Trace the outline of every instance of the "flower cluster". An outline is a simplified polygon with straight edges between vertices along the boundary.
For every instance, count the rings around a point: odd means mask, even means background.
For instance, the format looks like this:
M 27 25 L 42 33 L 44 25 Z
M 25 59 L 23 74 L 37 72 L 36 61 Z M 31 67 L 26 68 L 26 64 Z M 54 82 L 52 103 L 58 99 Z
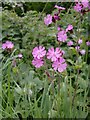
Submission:
M 44 22 L 46 26 L 47 24 L 47 26 L 51 24 L 53 21 L 54 23 L 58 20 L 60 20 L 60 19 L 59 15 L 62 10 L 65 10 L 65 8 L 60 6 L 55 5 L 55 8 L 59 9 L 58 10 L 58 12 L 53 15 L 53 16 L 49 14 L 45 17 L 44 18 Z M 70 24 L 69 24 L 66 29 L 66 30 L 61 29 L 61 28 L 59 25 L 57 29 L 58 29 L 57 38 L 58 41 L 61 42 L 66 42 L 67 38 L 67 32 L 72 32 L 73 30 L 73 26 Z
M 67 30 L 63 30 L 59 25 L 57 29 L 58 29 L 57 38 L 58 41 L 62 42 L 66 42 L 67 38 L 67 32 L 68 32 L 72 33 L 73 31 L 73 25 L 69 24 L 66 29 Z
M 76 46 L 75 48 L 77 51 L 78 52 L 82 55 L 85 55 L 86 51 L 85 49 L 80 49 L 80 46 Z
M 80 53 L 81 55 L 85 55 L 86 52 L 85 49 L 81 49 L 80 46 L 83 42 L 83 40 L 81 39 L 79 39 L 76 44 L 76 47 L 75 44 L 72 40 L 71 42 L 71 40 L 67 42 L 67 46 L 71 47 L 69 46 L 75 46 L 76 51 Z M 90 42 L 88 40 L 86 43 L 87 46 L 90 46 Z
M 2 49 L 5 50 L 9 50 L 13 49 L 14 45 L 11 41 L 6 41 L 6 42 L 2 44 Z
M 61 10 L 66 10 L 64 9 L 66 8 L 62 7 L 55 5 L 55 8 L 59 9 L 58 10 L 58 12 L 53 15 L 53 16 L 49 14 L 48 13 L 46 17 L 44 17 L 44 22 L 46 26 L 47 24 L 47 26 L 51 24 L 53 21 L 54 23 L 58 20 L 60 20 L 60 19 L 59 15 Z
M 56 48 L 53 47 L 49 48 L 47 52 L 46 53 L 45 47 L 41 46 L 37 46 L 39 47 L 35 47 L 32 52 L 32 54 L 34 58 L 32 61 L 32 64 L 37 68 L 39 68 L 44 65 L 44 58 L 46 58 L 51 61 L 52 65 L 52 67 L 55 71 L 57 70 L 59 72 L 63 72 L 65 69 L 66 71 L 67 65 L 64 58 L 63 59 L 63 54 L 65 54 L 65 52 L 58 47 Z M 57 41 L 60 42 L 67 42 L 67 46 L 71 47 L 69 46 L 71 46 L 75 47 L 76 51 L 80 53 L 82 55 L 83 55 L 87 52 L 85 50 L 80 48 L 82 43 L 84 42 L 82 41 L 84 40 L 80 39 L 74 44 L 74 43 L 72 40 L 68 41 L 67 40 L 68 36 L 66 35 L 69 33 L 73 33 L 73 26 L 72 24 L 68 24 L 66 28 L 67 29 L 62 29 L 60 25 L 57 26 L 57 30 L 58 32 L 56 36 L 57 37 Z M 61 20 L 60 16 L 59 15 L 62 10 L 65 10 L 65 8 L 60 6 L 55 5 L 55 8 L 59 11 L 53 15 L 53 16 L 49 14 L 48 13 L 46 17 L 44 17 L 44 21 L 45 25 L 49 26 L 53 21 L 54 23 L 59 20 Z M 87 0 L 86 1 L 82 0 L 82 2 L 78 2 L 78 0 L 76 0 L 76 2 L 74 8 L 76 11 L 80 12 L 84 11 L 84 9 L 89 7 L 89 4 Z M 90 42 L 88 40 L 86 43 L 87 46 L 90 46 Z
M 32 61 L 32 64 L 37 68 L 39 68 L 44 65 L 44 60 L 43 59 L 46 54 L 47 59 L 51 60 L 52 63 L 53 61 L 52 66 L 54 70 L 59 70 L 57 71 L 62 72 L 66 69 L 67 65 L 64 58 L 62 57 L 64 53 L 61 49 L 57 47 L 55 50 L 53 47 L 48 49 L 47 54 L 45 48 L 46 47 L 39 46 L 37 47 L 35 47 L 32 52 L 32 54 L 34 58 Z
M 45 47 L 41 46 L 37 46 L 39 47 L 35 47 L 33 50 L 32 54 L 34 58 L 32 62 L 32 64 L 37 68 L 41 68 L 39 67 L 43 66 L 44 63 L 43 58 L 46 54 L 46 52 Z
M 81 2 L 78 1 L 80 0 L 75 0 L 75 3 L 74 10 L 83 14 L 85 14 L 85 13 L 90 11 L 90 5 L 88 0 L 81 0 Z M 87 11 L 86 9 L 87 7 Z
M 47 54 L 45 48 L 46 47 L 39 46 L 37 47 L 35 47 L 32 52 L 32 54 L 34 58 L 32 61 L 32 64 L 37 68 L 39 68 L 44 65 L 44 57 L 46 54 L 46 58 L 50 60 L 51 60 L 52 63 L 53 61 L 52 66 L 54 70 L 59 70 L 57 71 L 62 72 L 66 69 L 67 65 L 65 62 L 65 59 L 62 57 L 65 52 L 58 47 L 55 49 L 52 47 L 48 49 Z M 66 10 L 64 9 L 66 8 L 62 7 L 55 5 L 55 8 L 59 11 L 53 15 L 53 16 L 49 14 L 48 13 L 46 17 L 44 17 L 44 21 L 45 25 L 49 26 L 53 21 L 54 23 L 58 20 L 60 20 L 59 13 L 60 15 L 61 10 Z M 60 29 L 60 27 L 58 27 L 58 32 L 57 37 L 59 42 L 60 41 L 65 42 L 67 38 L 67 35 L 65 30 Z M 68 27 L 67 32 L 73 28 L 69 29 Z
M 10 41 L 6 41 L 6 42 L 2 44 L 2 49 L 5 50 L 9 51 L 13 49 L 14 48 L 14 44 Z M 21 54 L 22 53 L 18 54 L 18 58 L 20 59 L 24 56 Z
M 83 42 L 83 41 L 84 40 L 80 39 L 77 41 L 78 45 L 75 47 L 78 52 L 82 55 L 85 55 L 86 51 L 85 49 L 80 49 L 80 48 L 79 44 L 80 46 Z M 90 42 L 88 41 L 87 40 L 86 45 L 89 46 Z

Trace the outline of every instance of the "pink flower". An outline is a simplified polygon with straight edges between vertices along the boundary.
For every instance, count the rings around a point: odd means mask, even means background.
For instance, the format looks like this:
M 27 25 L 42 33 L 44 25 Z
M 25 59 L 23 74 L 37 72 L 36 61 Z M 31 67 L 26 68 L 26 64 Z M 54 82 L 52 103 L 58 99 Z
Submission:
M 65 31 L 63 30 L 61 31 L 59 31 L 57 35 L 57 37 L 58 41 L 65 42 L 67 38 L 67 35 Z
M 58 15 L 57 14 L 53 14 L 55 15 L 53 16 L 55 20 L 59 20 L 60 19 Z
M 80 46 L 76 46 L 75 48 L 78 52 L 80 50 Z
M 2 49 L 11 49 L 15 46 L 14 45 L 11 41 L 6 41 L 6 42 L 2 44 Z
M 10 41 L 6 41 L 6 48 L 8 49 L 12 49 L 14 46 L 14 44 Z
M 74 10 L 77 10 L 75 11 L 80 12 L 82 9 L 82 5 L 80 3 L 76 3 L 75 7 L 74 5 Z
M 46 52 L 45 47 L 39 46 L 34 48 L 32 53 L 34 58 L 40 59 L 41 58 L 45 56 L 46 54 Z
M 82 44 L 82 39 L 79 39 L 78 42 L 78 44 Z
M 82 1 L 83 8 L 87 8 L 89 5 L 89 1 L 87 0 L 82 0 L 81 3 Z
M 52 17 L 49 13 L 45 18 L 44 16 L 44 22 L 46 26 L 47 24 L 47 26 L 52 23 Z
M 55 9 L 56 8 L 59 10 L 65 10 L 65 8 L 63 7 L 61 7 L 57 5 L 55 5 Z
M 88 46 L 90 46 L 90 41 L 87 41 L 86 44 Z
M 66 27 L 66 32 L 70 31 L 74 28 L 73 27 L 72 25 L 68 25 L 67 29 Z
M 83 49 L 79 52 L 83 55 L 85 55 L 86 51 Z
M 60 59 L 58 59 L 58 60 L 53 62 L 52 66 L 55 71 L 58 70 L 60 72 L 64 72 L 62 71 L 66 70 L 67 65 L 64 58 L 60 57 Z
M 54 14 L 53 18 L 52 16 L 52 20 L 55 24 L 56 20 L 60 20 L 60 16 L 59 18 L 58 14 Z
M 42 59 L 33 58 L 35 59 L 32 60 L 32 64 L 37 68 L 41 68 L 39 67 L 43 66 L 44 62 Z
M 18 53 L 18 58 L 22 59 L 21 58 L 23 57 L 21 53 L 19 55 Z
M 73 45 L 73 41 L 69 41 L 68 43 L 67 41 L 67 46 L 72 46 Z
M 63 55 L 62 51 L 57 47 L 54 51 L 54 48 L 53 47 L 49 49 L 47 53 L 47 57 L 49 60 L 50 58 L 52 62 L 57 60 L 59 57 Z

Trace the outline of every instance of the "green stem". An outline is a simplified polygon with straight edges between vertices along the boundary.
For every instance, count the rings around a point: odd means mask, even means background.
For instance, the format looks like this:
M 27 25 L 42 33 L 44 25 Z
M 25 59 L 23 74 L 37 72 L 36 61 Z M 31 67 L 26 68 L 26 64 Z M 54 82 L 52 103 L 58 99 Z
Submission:
M 12 114 L 11 106 L 12 108 L 11 104 L 12 106 L 12 102 L 11 97 L 12 99 L 10 87 L 11 82 L 10 84 L 11 80 L 10 71 L 11 69 L 9 65 L 8 68 L 8 72 L 7 70 L 8 74 L 7 72 L 8 76 L 8 104 L 10 115 Z
M 76 94 L 78 87 L 78 79 L 79 73 L 79 68 L 77 72 L 78 72 L 77 74 L 76 81 L 76 85 L 73 98 L 72 99 L 72 107 L 74 105 L 74 101 L 76 96 Z
M 76 81 L 76 85 L 74 93 L 72 100 L 72 105 L 74 105 L 75 98 L 76 96 L 76 92 L 78 88 L 78 80 L 79 72 L 79 68 L 77 71 L 77 76 L 75 80 Z M 77 26 L 78 30 L 76 34 L 77 34 L 77 37 L 79 40 L 81 33 L 79 29 L 81 28 L 82 20 L 81 22 L 81 17 L 82 17 L 80 13 L 79 12 L 80 20 L 78 24 L 78 28 Z M 76 60 L 78 65 L 79 61 L 78 60 L 79 54 L 77 51 L 77 57 L 76 55 L 77 58 Z M 77 45 L 78 47 L 78 43 L 77 41 Z

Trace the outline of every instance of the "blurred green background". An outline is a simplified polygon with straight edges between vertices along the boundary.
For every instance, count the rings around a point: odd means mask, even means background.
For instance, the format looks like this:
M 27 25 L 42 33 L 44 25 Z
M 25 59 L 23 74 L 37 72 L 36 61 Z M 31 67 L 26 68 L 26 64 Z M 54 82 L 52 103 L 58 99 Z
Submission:
M 42 12 L 44 10 L 45 13 L 50 13 L 54 10 L 54 6 L 55 4 L 65 7 L 66 9 L 70 7 L 70 5 L 74 4 L 74 2 L 57 2 L 59 3 L 55 2 L 46 2 L 48 3 L 44 2 L 22 2 L 18 3 L 20 2 L 16 3 L 12 2 L 11 3 L 5 2 L 6 3 L 2 2 L 2 7 L 5 9 L 12 10 L 14 8 L 16 13 L 20 16 L 21 16 L 25 15 L 22 13 L 26 13 L 27 11 L 34 10 L 38 12 Z

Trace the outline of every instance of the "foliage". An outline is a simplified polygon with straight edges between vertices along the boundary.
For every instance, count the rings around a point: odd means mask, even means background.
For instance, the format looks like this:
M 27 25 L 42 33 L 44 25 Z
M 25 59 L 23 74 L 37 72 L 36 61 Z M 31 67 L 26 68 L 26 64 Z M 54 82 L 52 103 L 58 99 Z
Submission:
M 10 53 L 0 50 L 0 59 L 3 63 L 0 63 L 0 85 L 2 88 L 2 90 L 0 86 L 0 96 L 1 100 L 0 107 L 0 117 L 3 118 L 41 118 L 87 118 L 89 109 L 88 104 L 89 104 L 88 95 L 89 87 L 88 89 L 89 81 L 89 69 L 90 65 L 88 61 L 89 61 L 89 47 L 86 46 L 86 42 L 89 38 L 87 29 L 89 24 L 88 20 L 88 16 L 87 12 L 82 18 L 79 13 L 75 12 L 72 7 L 73 4 L 71 4 L 70 8 L 65 12 L 62 11 L 60 15 L 61 20 L 56 22 L 56 24 L 52 23 L 53 24 L 47 27 L 44 23 L 44 18 L 46 15 L 46 13 L 33 11 L 31 10 L 25 13 L 23 17 L 17 15 L 14 9 L 10 10 L 3 10 L 2 13 L 2 42 L 9 40 L 14 43 L 14 49 Z M 46 65 L 39 69 L 35 69 L 32 65 L 32 52 L 33 48 L 38 45 L 44 45 L 47 49 L 52 46 L 56 47 L 58 46 L 65 51 L 65 55 L 66 61 L 68 65 L 67 70 L 62 73 L 55 72 L 51 67 L 49 61 L 46 61 L 48 65 L 48 69 Z M 79 38 L 82 38 L 83 42 L 81 48 L 86 50 L 86 54 L 84 56 L 76 53 L 75 46 L 69 49 L 65 43 L 59 44 L 56 37 L 57 31 L 57 24 L 61 25 L 62 29 L 66 29 L 67 25 L 71 23 L 74 27 L 74 31 L 72 35 L 68 33 L 68 37 L 67 41 L 72 40 L 76 43 Z M 18 59 L 18 54 L 20 53 L 24 54 L 22 59 Z M 45 73 L 49 71 L 50 75 L 55 77 L 50 77 Z M 58 10 L 53 10 L 52 15 Z M 16 65 L 14 66 L 13 62 L 16 62 Z

